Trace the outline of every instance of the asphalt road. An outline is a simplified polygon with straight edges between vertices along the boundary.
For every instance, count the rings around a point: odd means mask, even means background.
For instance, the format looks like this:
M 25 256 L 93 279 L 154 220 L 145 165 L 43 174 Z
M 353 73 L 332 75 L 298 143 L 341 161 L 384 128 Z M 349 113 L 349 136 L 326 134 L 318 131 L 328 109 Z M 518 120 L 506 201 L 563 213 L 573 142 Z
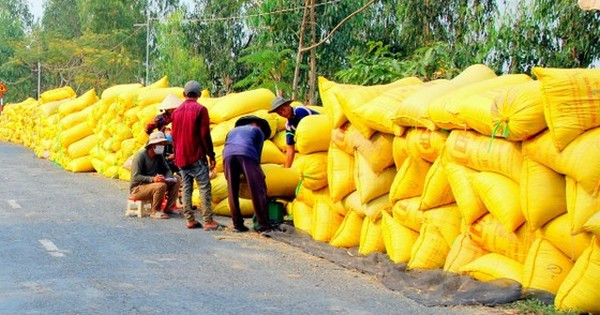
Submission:
M 482 308 L 427 308 L 387 289 L 373 278 L 309 255 L 296 248 L 249 233 L 239 235 L 227 231 L 209 232 L 185 229 L 182 217 L 166 220 L 124 217 L 128 183 L 107 179 L 94 174 L 76 174 L 65 171 L 47 160 L 37 159 L 29 149 L 0 141 L 0 314 L 234 314 L 245 313 L 268 314 L 419 314 L 486 313 Z M 230 218 L 218 218 L 220 222 L 231 225 Z

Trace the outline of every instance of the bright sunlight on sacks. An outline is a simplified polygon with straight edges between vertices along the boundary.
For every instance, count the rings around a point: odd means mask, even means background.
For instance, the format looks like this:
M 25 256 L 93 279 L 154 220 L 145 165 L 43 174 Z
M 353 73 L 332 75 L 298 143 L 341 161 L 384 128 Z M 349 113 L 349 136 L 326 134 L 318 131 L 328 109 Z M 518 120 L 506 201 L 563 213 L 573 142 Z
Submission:
M 311 115 L 302 119 L 298 125 L 296 132 L 296 142 L 295 147 L 300 154 L 308 154 L 316 152 L 323 152 L 328 150 L 331 140 L 331 130 L 328 117 L 324 115 Z
M 358 252 L 362 255 L 367 255 L 376 252 L 385 252 L 385 247 L 382 234 L 381 224 L 381 220 L 374 221 L 367 217 L 366 217 L 363 222 L 361 231 L 360 244 Z
M 561 284 L 573 266 L 573 262 L 558 249 L 543 237 L 538 237 L 532 245 L 524 265 L 523 276 L 523 286 L 525 291 L 534 291 L 538 290 L 545 291 L 556 294 Z
M 404 226 L 396 221 L 387 213 L 383 213 L 381 230 L 386 251 L 391 261 L 395 263 L 407 263 L 410 259 L 411 250 L 419 235 L 418 233 Z
M 456 273 L 460 273 L 460 268 L 470 263 L 476 259 L 488 253 L 487 251 L 481 248 L 474 243 L 471 239 L 468 234 L 464 234 L 458 236 L 455 240 L 448 254 L 446 261 L 444 265 L 444 271 Z
M 523 265 L 516 261 L 507 257 L 495 253 L 491 253 L 483 256 L 464 266 L 460 270 L 461 272 L 469 275 L 480 281 L 489 281 L 499 279 L 510 279 L 521 283 Z
M 363 218 L 354 211 L 349 211 L 342 222 L 335 234 L 330 241 L 330 245 L 336 247 L 342 247 L 349 248 L 359 246 L 361 238 L 361 231 L 363 223 Z

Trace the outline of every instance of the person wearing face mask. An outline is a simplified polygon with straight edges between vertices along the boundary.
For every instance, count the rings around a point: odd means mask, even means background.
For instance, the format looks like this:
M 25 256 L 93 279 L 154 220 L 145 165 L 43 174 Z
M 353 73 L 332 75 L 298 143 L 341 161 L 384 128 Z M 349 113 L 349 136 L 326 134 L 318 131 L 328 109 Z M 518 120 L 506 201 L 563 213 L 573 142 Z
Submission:
M 144 148 L 137 152 L 132 161 L 130 187 L 130 196 L 139 200 L 151 200 L 152 208 L 150 217 L 158 219 L 169 219 L 168 214 L 173 213 L 178 196 L 179 188 L 182 181 L 180 177 L 172 173 L 163 154 L 164 154 L 165 145 L 169 143 L 162 131 L 156 131 L 151 134 L 147 143 Z M 163 213 L 161 209 L 162 202 L 165 196 L 167 197 L 167 203 Z

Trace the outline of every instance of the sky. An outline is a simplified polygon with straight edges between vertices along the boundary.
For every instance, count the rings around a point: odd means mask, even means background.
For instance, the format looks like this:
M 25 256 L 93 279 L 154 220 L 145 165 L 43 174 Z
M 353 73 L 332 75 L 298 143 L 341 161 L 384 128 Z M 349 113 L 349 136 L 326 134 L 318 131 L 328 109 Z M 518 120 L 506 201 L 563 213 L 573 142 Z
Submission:
M 34 20 L 41 19 L 41 18 L 43 14 L 43 5 L 45 2 L 45 0 L 28 0 L 29 6 L 31 11 L 34 16 Z

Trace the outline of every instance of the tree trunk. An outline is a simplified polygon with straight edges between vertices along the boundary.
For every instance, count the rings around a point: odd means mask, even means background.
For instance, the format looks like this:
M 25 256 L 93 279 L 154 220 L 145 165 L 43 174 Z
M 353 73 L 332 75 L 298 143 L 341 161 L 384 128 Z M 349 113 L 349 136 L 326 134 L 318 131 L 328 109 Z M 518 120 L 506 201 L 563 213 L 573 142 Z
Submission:
M 309 91 L 308 100 L 310 104 L 316 104 L 316 92 L 315 94 L 316 86 L 317 69 L 316 58 L 316 47 L 313 47 L 310 51 L 310 62 L 309 85 Z M 311 0 L 310 18 L 311 34 L 311 46 L 315 45 L 317 41 L 316 36 L 316 23 L 315 6 L 318 0 Z
M 311 0 L 305 0 L 305 4 L 304 11 L 299 33 L 299 41 L 294 74 L 293 85 L 293 90 L 292 99 L 296 99 L 298 96 L 298 89 L 300 73 L 300 65 L 302 60 L 303 46 L 303 41 L 305 29 L 306 20 L 307 18 L 309 5 Z

